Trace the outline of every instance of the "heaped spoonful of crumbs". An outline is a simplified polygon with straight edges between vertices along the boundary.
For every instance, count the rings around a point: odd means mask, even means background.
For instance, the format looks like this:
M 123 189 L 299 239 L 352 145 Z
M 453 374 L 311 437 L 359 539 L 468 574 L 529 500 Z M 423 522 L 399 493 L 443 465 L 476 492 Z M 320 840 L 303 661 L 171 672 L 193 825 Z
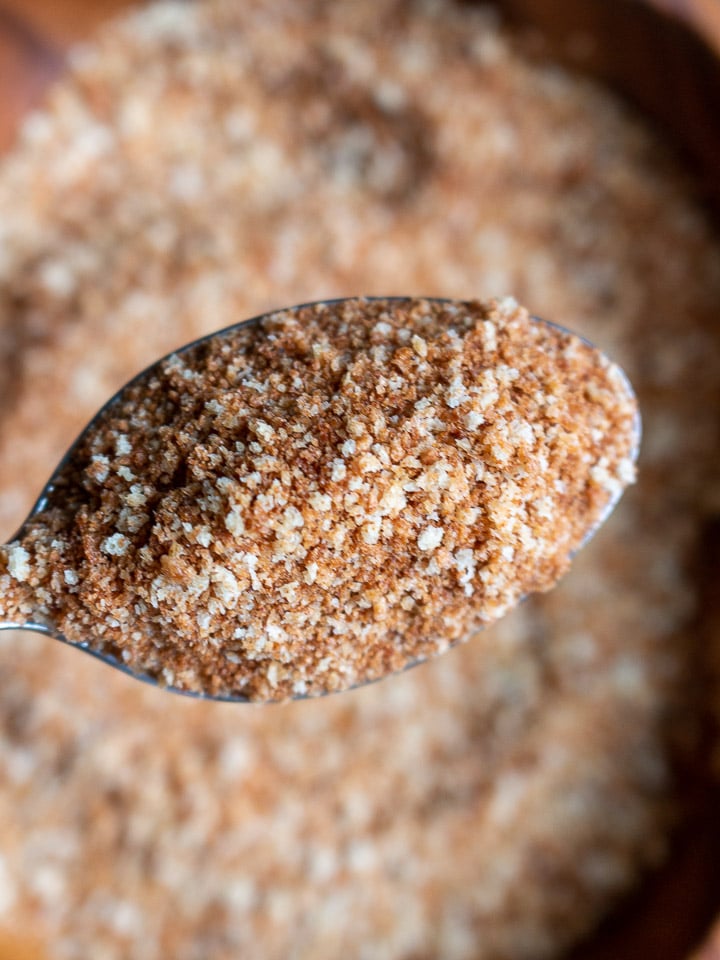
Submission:
M 582 338 L 531 316 L 513 300 L 473 302 L 403 298 L 356 298 L 293 307 L 250 320 L 187 346 L 149 368 L 121 390 L 91 422 L 59 466 L 15 540 L 0 550 L 0 626 L 41 630 L 90 652 L 136 676 L 172 689 L 220 699 L 266 701 L 324 694 L 364 684 L 437 654 L 503 615 L 529 593 L 550 589 L 569 566 L 572 555 L 599 527 L 634 476 L 640 426 L 635 397 L 622 371 Z

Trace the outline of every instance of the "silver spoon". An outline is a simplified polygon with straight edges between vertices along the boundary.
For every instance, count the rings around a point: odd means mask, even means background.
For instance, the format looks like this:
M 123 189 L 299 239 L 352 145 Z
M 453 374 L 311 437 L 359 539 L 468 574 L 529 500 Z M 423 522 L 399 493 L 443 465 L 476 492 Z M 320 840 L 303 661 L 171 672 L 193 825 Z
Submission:
M 180 357 L 217 338 L 225 338 L 241 328 L 261 327 L 262 322 L 279 311 L 274 311 L 247 320 L 194 341 L 155 362 L 122 387 L 95 415 L 66 453 L 46 484 L 26 519 L 11 542 L 23 543 L 30 522 L 47 509 L 57 491 L 60 479 L 76 451 L 86 436 L 94 431 L 107 414 L 123 400 L 129 390 L 148 381 L 164 362 L 176 357 Z M 29 630 L 46 635 L 88 653 L 110 666 L 136 679 L 171 692 L 202 699 L 208 699 L 229 702 L 249 702 L 249 698 L 241 694 L 211 695 L 204 691 L 196 691 L 160 682 L 158 676 L 135 670 L 114 654 L 95 648 L 91 640 L 80 642 L 68 639 L 54 624 L 30 617 L 20 622 L 15 619 L 2 619 L 2 601 L 0 597 L 0 630 Z M 586 532 L 578 549 L 584 547 L 611 514 L 622 494 L 622 488 L 609 498 L 600 516 Z M 534 322 L 581 341 L 599 354 L 596 348 L 586 340 L 560 326 L 532 316 Z M 631 458 L 634 464 L 638 454 L 641 432 L 640 416 L 636 414 L 634 419 Z M 344 303 L 344 299 L 338 299 L 298 305 L 282 312 L 298 312 L 307 308 Z M 399 297 L 363 298 L 366 302 L 380 302 L 401 305 L 407 303 L 410 298 Z M 421 298 L 425 302 L 452 306 L 461 302 L 438 298 Z M 616 368 L 628 393 L 632 397 L 632 389 L 624 374 Z M 403 670 L 425 661 L 425 656 L 405 663 Z M 305 695 L 299 694 L 292 699 L 306 699 Z

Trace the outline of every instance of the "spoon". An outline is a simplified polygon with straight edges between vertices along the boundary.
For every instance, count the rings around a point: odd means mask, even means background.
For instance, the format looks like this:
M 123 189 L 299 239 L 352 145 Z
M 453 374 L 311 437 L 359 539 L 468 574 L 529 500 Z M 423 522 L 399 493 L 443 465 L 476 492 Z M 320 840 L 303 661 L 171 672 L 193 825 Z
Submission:
M 396 297 L 341 299 L 301 305 L 262 315 L 195 341 L 154 363 L 123 387 L 102 407 L 61 460 L 11 544 L 0 549 L 0 628 L 40 632 L 82 650 L 134 678 L 185 695 L 234 702 L 298 699 L 355 687 L 416 664 L 449 647 L 502 614 L 532 590 L 548 588 L 610 515 L 633 473 L 640 440 L 640 421 L 632 390 L 624 374 L 587 341 L 554 324 L 530 316 L 511 299 L 486 303 Z M 333 459 L 333 478 L 323 481 L 282 513 L 271 537 L 260 538 L 258 520 L 279 484 L 253 491 L 252 507 L 233 507 L 211 531 L 178 520 L 200 500 L 215 525 L 219 499 L 246 495 L 242 482 L 257 483 L 258 470 L 247 471 L 247 462 L 259 463 L 274 443 L 274 458 L 287 473 L 298 462 L 309 476 L 317 469 L 317 439 L 296 441 L 312 419 L 321 437 L 332 423 L 348 423 L 348 432 L 334 438 L 345 459 Z M 564 445 L 574 429 L 599 432 L 573 410 L 564 418 L 548 413 L 532 427 L 515 415 L 530 410 L 530 380 L 537 395 L 537 370 L 547 367 L 550 395 L 541 397 L 540 411 L 557 407 L 558 376 L 577 380 L 573 402 L 595 393 L 617 419 L 616 429 L 594 440 L 588 449 L 567 447 L 580 475 L 572 496 L 561 488 L 568 483 L 548 473 L 546 453 L 538 454 L 536 476 L 527 467 L 535 461 L 522 444 L 539 446 L 538 430 L 547 425 L 550 449 Z M 337 584 L 316 585 L 319 564 L 306 558 L 322 554 L 322 535 L 309 554 L 305 549 L 310 527 L 319 522 L 332 531 L 338 510 L 328 512 L 332 492 L 338 503 L 347 503 L 354 491 L 367 489 L 377 505 L 378 492 L 392 472 L 405 478 L 396 509 L 389 507 L 384 516 L 396 524 L 386 549 L 387 529 L 377 517 L 350 531 L 358 546 L 345 555 L 334 574 Z M 474 524 L 482 525 L 486 506 L 490 514 L 508 493 L 524 483 L 535 498 L 521 504 L 525 517 L 535 510 L 538 535 L 531 550 L 545 550 L 532 569 L 527 558 L 532 551 L 502 543 L 502 524 L 488 525 L 487 544 L 478 541 Z M 376 418 L 386 423 L 374 432 L 392 441 L 427 430 L 438 430 L 446 459 L 435 460 L 432 443 L 424 452 L 424 465 L 414 455 L 390 464 L 383 444 L 373 443 L 361 419 L 375 402 L 381 383 L 395 389 Z M 308 629 L 332 654 L 308 666 L 301 635 L 287 639 L 287 622 L 317 604 L 326 605 Z M 470 469 L 479 478 L 464 496 L 468 503 L 501 479 L 497 500 L 468 508 L 451 504 L 439 493 L 453 469 L 461 482 Z M 429 495 L 466 525 L 443 528 L 437 509 L 420 533 L 408 529 L 402 513 Z M 473 381 L 467 388 L 455 378 L 433 381 L 432 356 L 443 370 L 461 352 L 466 364 L 476 362 L 477 380 L 502 397 L 493 404 Z M 497 432 L 502 405 L 507 422 L 522 435 L 516 446 L 496 450 L 484 460 L 472 445 L 485 430 Z M 124 484 L 113 519 L 130 505 L 139 510 L 120 532 L 99 539 L 96 527 L 107 518 L 98 505 L 113 497 L 112 485 Z M 485 556 L 485 573 L 492 569 L 501 599 L 478 607 L 476 557 Z M 166 641 L 174 617 L 191 591 L 196 591 L 199 613 L 182 634 Z M 359 569 L 351 586 L 348 621 L 332 616 L 333 593 L 345 590 L 344 570 Z M 358 674 L 352 655 L 365 640 L 352 636 L 353 628 L 379 645 L 371 666 Z M 321 379 L 313 384 L 314 397 L 330 376 L 324 401 L 328 412 L 320 417 L 309 403 L 306 385 L 297 386 L 299 375 Z M 400 601 L 394 596 L 393 570 L 399 554 L 415 579 Z M 153 537 L 167 537 L 170 529 L 181 531 L 153 567 L 147 557 Z M 586 513 L 570 522 L 550 501 L 554 496 L 571 512 L 581 490 Z M 548 529 L 562 531 L 564 553 L 556 557 L 546 545 Z M 416 396 L 427 381 L 427 392 L 401 417 L 395 396 Z M 106 567 L 112 588 L 98 598 L 89 586 Z M 192 657 L 218 667 L 223 677 L 202 680 Z M 151 496 L 137 462 L 164 479 Z M 418 623 L 435 639 L 420 638 L 403 654 L 404 637 L 411 637 Z M 263 613 L 260 630 L 251 615 L 236 613 L 244 603 L 251 610 L 256 598 Z M 456 547 L 452 555 L 441 545 L 458 539 L 458 529 L 475 547 Z M 278 403 L 284 411 L 273 427 L 250 411 L 270 417 Z M 276 552 L 259 579 L 257 563 L 271 547 Z M 357 385 L 367 367 L 375 378 L 365 394 Z M 286 413 L 289 409 L 306 411 L 299 431 Z M 277 675 L 291 675 L 297 662 L 298 677 L 290 690 Z M 118 589 L 134 599 L 110 610 Z M 370 472 L 347 481 L 346 473 L 359 464 Z M 508 355 L 526 364 L 520 370 L 498 361 Z M 227 397 L 233 401 L 235 420 L 223 420 Z M 527 567 L 532 575 L 515 585 L 511 575 Z M 112 440 L 120 467 L 103 453 Z M 157 461 L 172 453 L 167 471 L 158 473 Z M 241 674 L 262 669 L 261 685 Z M 134 468 L 125 465 L 136 435 L 142 440 L 132 452 Z M 276 557 L 281 534 L 291 553 Z M 286 614 L 283 627 L 273 621 L 275 607 Z M 354 389 L 354 407 L 337 411 Z M 234 457 L 236 475 L 227 476 L 227 457 Z M 202 424 L 202 436 L 187 438 L 195 423 Z M 283 449 L 292 450 L 293 463 L 282 464 Z M 137 569 L 126 565 L 128 550 L 137 558 Z M 533 495 L 548 485 L 547 503 Z M 393 386 L 400 368 L 404 371 L 403 387 Z M 275 645 L 272 657 L 262 656 L 269 640 Z M 157 518 L 167 509 L 171 510 L 165 528 Z M 136 644 L 147 648 L 139 660 L 133 652 Z M 617 447 L 615 460 L 602 452 Z M 188 555 L 186 539 L 197 537 Z M 70 555 L 80 573 L 63 558 Z M 206 568 L 195 566 L 202 554 Z M 178 491 L 192 493 L 184 502 Z M 247 582 L 239 584 L 241 566 Z M 145 591 L 134 594 L 135 581 Z M 247 636 L 257 638 L 248 648 Z

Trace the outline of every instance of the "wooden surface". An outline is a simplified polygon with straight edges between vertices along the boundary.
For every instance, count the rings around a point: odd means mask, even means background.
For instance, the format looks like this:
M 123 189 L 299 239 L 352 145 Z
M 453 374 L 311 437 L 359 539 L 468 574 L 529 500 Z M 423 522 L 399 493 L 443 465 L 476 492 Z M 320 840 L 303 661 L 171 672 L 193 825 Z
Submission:
M 714 46 L 720 52 L 720 0 L 653 0 L 655 6 L 670 13 L 675 14 L 699 28 Z
M 89 36 L 97 26 L 113 14 L 130 5 L 129 0 L 0 0 L 0 152 L 11 144 L 20 119 L 33 106 L 39 103 L 46 88 L 62 71 L 65 52 L 71 44 Z
M 720 55 L 720 0 L 651 0 L 656 6 L 696 25 L 709 43 L 704 51 L 686 30 L 649 15 L 641 0 L 498 0 L 512 15 L 540 26 L 560 52 L 622 89 L 665 128 L 693 162 L 709 197 L 720 207 L 720 58 L 708 52 L 712 46 Z M 700 943 L 714 916 L 720 915 L 720 798 L 708 792 L 700 772 L 688 772 L 690 825 L 678 839 L 670 866 L 604 927 L 599 937 L 576 952 L 575 960 L 683 960 Z M 62 71 L 66 51 L 73 42 L 86 38 L 108 16 L 131 5 L 129 0 L 0 0 L 0 152 L 10 146 L 21 117 L 42 100 L 44 90 Z M 0 928 L 0 960 L 44 960 L 40 945 L 20 931 Z M 716 936 L 693 960 L 720 960 L 720 927 Z M 571 42 L 579 36 L 592 36 L 596 42 L 589 47 Z

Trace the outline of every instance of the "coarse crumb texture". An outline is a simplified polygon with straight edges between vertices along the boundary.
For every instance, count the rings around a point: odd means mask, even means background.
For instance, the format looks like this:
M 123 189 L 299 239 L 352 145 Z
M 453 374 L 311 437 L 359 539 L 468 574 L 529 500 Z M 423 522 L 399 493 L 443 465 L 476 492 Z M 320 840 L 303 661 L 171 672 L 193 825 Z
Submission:
M 719 249 L 687 184 L 656 139 L 604 92 L 553 67 L 531 66 L 485 10 L 442 3 L 259 0 L 153 6 L 117 24 L 81 53 L 44 112 L 29 119 L 19 144 L 0 170 L 1 523 L 9 540 L 53 466 L 100 404 L 144 365 L 192 338 L 279 306 L 337 296 L 406 294 L 466 298 L 513 293 L 535 313 L 582 332 L 622 365 L 637 390 L 645 424 L 639 481 L 556 590 L 524 604 L 473 642 L 395 679 L 336 697 L 266 708 L 199 703 L 147 688 L 65 646 L 31 634 L 3 634 L 0 643 L 0 905 L 4 925 L 38 932 L 51 960 L 196 958 L 524 960 L 553 957 L 585 933 L 663 852 L 672 808 L 670 731 L 679 726 L 679 691 L 691 691 L 697 596 L 692 573 L 704 517 L 720 502 L 711 472 L 717 448 Z
M 633 394 L 622 373 L 582 339 L 533 318 L 511 298 L 488 303 L 358 298 L 277 312 L 173 355 L 129 386 L 85 434 L 53 481 L 53 493 L 19 540 L 0 550 L 0 610 L 6 622 L 34 621 L 180 689 L 263 701 L 326 693 L 373 681 L 441 651 L 505 614 L 525 595 L 551 588 L 634 475 L 638 415 Z

